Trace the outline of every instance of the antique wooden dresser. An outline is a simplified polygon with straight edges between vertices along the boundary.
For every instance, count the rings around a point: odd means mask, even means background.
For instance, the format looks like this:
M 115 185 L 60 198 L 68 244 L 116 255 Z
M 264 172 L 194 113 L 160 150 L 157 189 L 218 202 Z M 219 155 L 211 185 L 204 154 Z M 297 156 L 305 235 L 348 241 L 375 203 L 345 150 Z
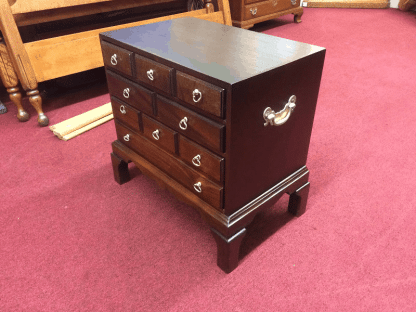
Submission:
M 100 37 L 118 139 L 112 145 L 112 161 L 115 180 L 121 184 L 129 180 L 127 163 L 131 161 L 144 173 L 172 192 L 175 196 L 196 208 L 210 227 L 217 243 L 218 266 L 228 273 L 237 267 L 241 241 L 246 232 L 246 227 L 260 210 L 272 206 L 285 193 L 290 194 L 289 212 L 300 216 L 305 210 L 309 187 L 306 161 L 326 49 L 318 47 L 193 18 L 182 18 L 174 20 L 103 33 Z
M 230 9 L 232 18 L 232 22 L 234 26 L 246 29 L 253 27 L 257 23 L 265 21 L 289 14 L 294 14 L 294 20 L 297 24 L 301 22 L 301 17 L 303 13 L 303 9 L 300 5 L 300 0 L 230 0 Z

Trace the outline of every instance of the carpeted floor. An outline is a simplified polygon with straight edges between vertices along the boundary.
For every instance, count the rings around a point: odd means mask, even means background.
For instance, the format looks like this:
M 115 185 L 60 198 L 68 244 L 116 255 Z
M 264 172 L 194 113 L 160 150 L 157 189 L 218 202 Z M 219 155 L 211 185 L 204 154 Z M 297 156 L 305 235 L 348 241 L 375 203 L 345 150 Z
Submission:
M 312 174 L 307 212 L 299 219 L 286 213 L 287 197 L 282 198 L 273 208 L 259 215 L 250 227 L 242 247 L 239 267 L 229 275 L 224 273 L 216 266 L 216 246 L 208 227 L 193 209 L 180 202 L 132 167 L 133 180 L 121 187 L 114 182 L 110 159 L 111 142 L 116 139 L 113 121 L 66 142 L 58 140 L 49 129 L 37 127 L 34 109 L 24 102 L 32 117 L 27 123 L 19 123 L 15 117 L 16 109 L 7 101 L 8 114 L 0 115 L 0 199 L 0 311 L 338 311 L 416 311 L 416 305 L 416 175 L 416 104 L 416 34 L 416 13 L 396 10 L 305 9 L 302 24 L 293 24 L 291 15 L 258 25 L 252 30 L 326 47 L 327 53 L 307 165 Z M 44 108 L 52 125 L 110 101 L 105 84 L 97 82 L 59 97 L 55 95 L 45 100 Z

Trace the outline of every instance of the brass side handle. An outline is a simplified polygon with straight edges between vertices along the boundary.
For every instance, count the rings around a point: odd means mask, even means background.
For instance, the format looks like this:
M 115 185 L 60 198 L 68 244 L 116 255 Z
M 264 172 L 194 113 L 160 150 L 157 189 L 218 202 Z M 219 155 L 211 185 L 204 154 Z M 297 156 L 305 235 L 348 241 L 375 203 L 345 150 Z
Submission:
M 266 126 L 269 124 L 273 126 L 278 126 L 282 125 L 287 122 L 296 106 L 295 101 L 296 103 L 296 96 L 292 95 L 289 99 L 288 103 L 285 106 L 281 111 L 276 112 L 269 107 L 266 108 L 263 113 L 263 117 L 265 121 L 264 126 Z

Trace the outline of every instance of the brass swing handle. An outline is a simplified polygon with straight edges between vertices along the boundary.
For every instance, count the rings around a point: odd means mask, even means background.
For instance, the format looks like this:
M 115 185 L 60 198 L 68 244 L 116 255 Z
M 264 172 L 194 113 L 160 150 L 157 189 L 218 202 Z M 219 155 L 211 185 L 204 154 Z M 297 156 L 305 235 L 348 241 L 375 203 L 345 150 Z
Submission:
M 278 126 L 282 125 L 286 122 L 287 122 L 296 106 L 295 101 L 296 103 L 296 96 L 292 95 L 289 100 L 288 102 L 282 110 L 277 112 L 273 111 L 270 107 L 268 107 L 264 110 L 263 117 L 265 121 L 264 126 L 266 126 L 269 124 L 273 126 Z

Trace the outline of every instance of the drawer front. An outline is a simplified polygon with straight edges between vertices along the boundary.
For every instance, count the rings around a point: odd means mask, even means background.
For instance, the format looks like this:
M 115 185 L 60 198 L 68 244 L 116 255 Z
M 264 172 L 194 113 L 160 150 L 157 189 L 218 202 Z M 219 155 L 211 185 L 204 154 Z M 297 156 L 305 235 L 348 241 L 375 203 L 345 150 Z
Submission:
M 133 53 L 129 51 L 124 49 L 108 43 L 104 41 L 101 41 L 101 44 L 104 64 L 109 68 L 119 71 L 128 75 L 132 77 L 132 66 L 131 66 L 133 59 Z
M 132 128 L 133 130 L 138 131 L 141 129 L 140 125 L 141 113 L 132 107 L 115 98 L 116 97 L 111 97 L 111 101 L 113 113 L 114 117 L 118 120 Z
M 295 4 L 292 4 L 291 0 L 269 0 L 261 3 L 249 5 L 245 7 L 245 19 L 247 20 L 252 19 L 270 14 L 281 11 L 293 8 L 299 6 L 299 0 L 296 0 Z
M 215 151 L 223 152 L 224 148 L 224 138 L 225 126 L 214 122 L 180 105 L 163 98 L 157 96 L 156 103 L 157 117 L 165 124 L 178 131 L 178 132 Z
M 115 122 L 118 140 L 145 158 L 150 162 L 169 175 L 174 179 L 193 192 L 197 196 L 213 207 L 221 211 L 223 206 L 223 187 L 202 176 L 196 171 L 189 167 L 185 163 L 160 149 L 140 135 L 116 121 Z
M 136 76 L 137 80 L 143 82 L 156 88 L 169 94 L 171 94 L 171 90 L 172 78 L 173 69 L 161 64 L 141 56 L 135 55 L 136 72 Z
M 177 133 L 169 128 L 154 120 L 145 115 L 142 116 L 143 128 L 143 132 L 144 136 L 158 146 L 169 152 L 173 154 L 177 153 Z
M 128 104 L 134 107 L 140 111 L 150 115 L 154 113 L 153 104 L 153 100 L 155 93 L 142 87 L 139 85 L 131 81 L 113 73 L 107 70 L 107 76 L 108 88 L 111 95 L 116 97 L 122 100 Z
M 176 94 L 178 98 L 187 103 L 195 106 L 207 112 L 219 117 L 224 117 L 225 90 L 196 78 L 177 71 L 176 74 L 176 86 L 177 92 Z
M 214 180 L 218 182 L 223 182 L 224 162 L 224 158 L 218 156 L 212 153 L 206 149 L 189 140 L 182 136 L 179 136 L 179 152 L 180 158 L 190 166 L 195 169 L 204 173 L 210 177 Z

